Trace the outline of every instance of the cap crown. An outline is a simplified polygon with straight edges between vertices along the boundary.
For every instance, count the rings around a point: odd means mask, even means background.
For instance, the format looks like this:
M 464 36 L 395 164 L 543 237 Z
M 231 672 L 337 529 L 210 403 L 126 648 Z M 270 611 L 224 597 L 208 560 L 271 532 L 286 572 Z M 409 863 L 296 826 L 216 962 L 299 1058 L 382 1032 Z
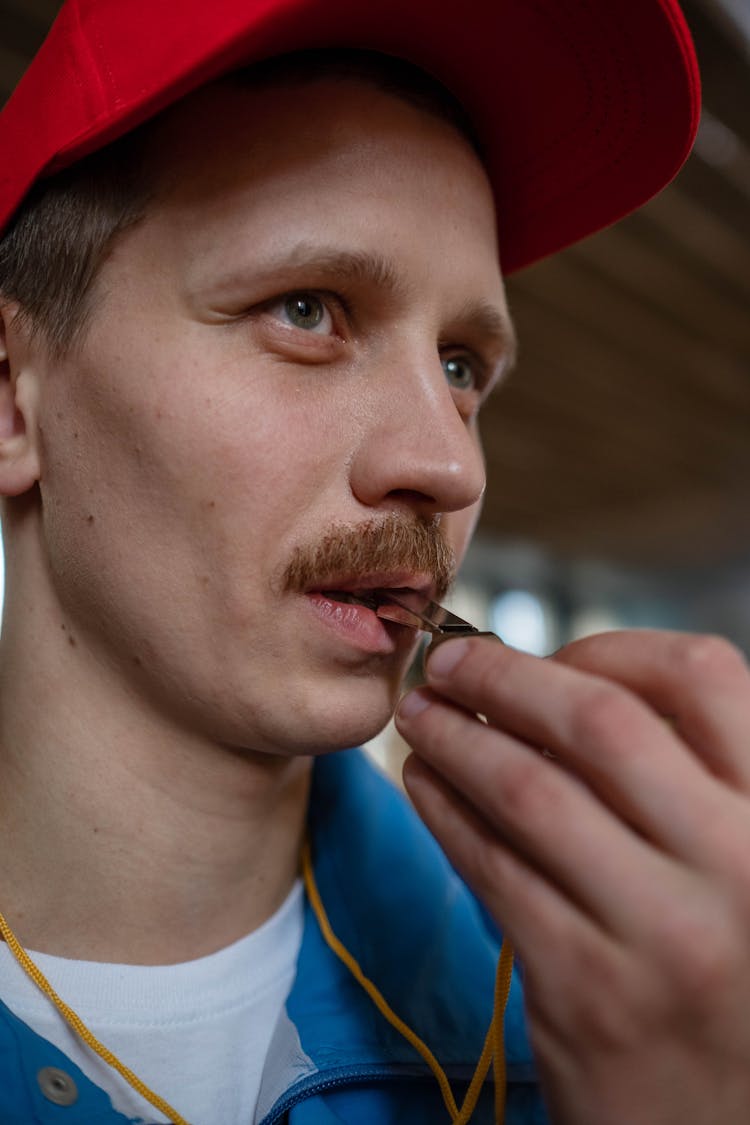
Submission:
M 498 211 L 501 257 L 508 273 L 607 225 L 646 201 L 672 178 L 688 154 L 699 120 L 699 77 L 692 41 L 675 0 L 470 0 L 437 8 L 433 0 L 378 0 L 377 6 L 344 0 L 90 0 L 66 0 L 47 39 L 0 117 L 0 229 L 4 227 L 36 180 L 70 164 L 133 128 L 203 83 L 241 65 L 294 50 L 318 47 L 360 47 L 401 56 L 437 76 L 463 103 L 483 143 Z

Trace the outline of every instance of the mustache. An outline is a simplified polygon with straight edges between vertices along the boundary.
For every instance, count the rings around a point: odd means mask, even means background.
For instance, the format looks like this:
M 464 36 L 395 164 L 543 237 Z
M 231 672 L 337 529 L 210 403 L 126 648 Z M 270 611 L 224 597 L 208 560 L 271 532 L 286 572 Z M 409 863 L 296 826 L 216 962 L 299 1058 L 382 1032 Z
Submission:
M 284 591 L 301 593 L 311 588 L 331 586 L 340 581 L 355 582 L 374 573 L 404 570 L 428 575 L 432 579 L 437 600 L 445 596 L 455 577 L 457 564 L 454 552 L 444 538 L 437 519 L 416 519 L 392 513 L 381 519 L 371 519 L 355 526 L 335 526 L 315 543 L 297 547 L 283 575 L 281 584 Z

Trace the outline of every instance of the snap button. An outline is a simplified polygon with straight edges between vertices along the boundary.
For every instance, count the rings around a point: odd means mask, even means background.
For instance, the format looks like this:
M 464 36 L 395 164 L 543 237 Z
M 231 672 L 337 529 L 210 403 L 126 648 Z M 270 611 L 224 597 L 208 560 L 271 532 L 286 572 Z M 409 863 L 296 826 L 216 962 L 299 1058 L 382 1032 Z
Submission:
M 78 1092 L 76 1084 L 71 1076 L 63 1070 L 53 1067 L 45 1067 L 38 1071 L 37 1079 L 42 1095 L 49 1101 L 58 1106 L 71 1106 L 78 1100 Z

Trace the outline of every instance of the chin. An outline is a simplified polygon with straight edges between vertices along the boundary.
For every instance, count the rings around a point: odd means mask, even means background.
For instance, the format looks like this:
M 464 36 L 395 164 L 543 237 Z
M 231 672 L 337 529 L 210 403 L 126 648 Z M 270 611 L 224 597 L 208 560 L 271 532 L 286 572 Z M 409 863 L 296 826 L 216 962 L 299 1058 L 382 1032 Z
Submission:
M 316 756 L 361 745 L 379 734 L 391 718 L 400 694 L 400 679 L 396 686 L 374 677 L 353 683 L 345 681 L 326 691 L 294 694 L 290 692 L 278 714 L 266 713 L 262 731 L 257 731 L 250 744 L 261 750 L 285 756 Z
M 304 731 L 288 745 L 287 754 L 318 756 L 325 754 L 336 752 L 365 744 L 378 735 L 385 727 L 392 716 L 394 710 L 390 708 L 373 716 L 365 715 L 358 715 L 355 721 L 350 717 L 348 722 L 332 723 L 327 717 L 316 724 L 312 718 Z

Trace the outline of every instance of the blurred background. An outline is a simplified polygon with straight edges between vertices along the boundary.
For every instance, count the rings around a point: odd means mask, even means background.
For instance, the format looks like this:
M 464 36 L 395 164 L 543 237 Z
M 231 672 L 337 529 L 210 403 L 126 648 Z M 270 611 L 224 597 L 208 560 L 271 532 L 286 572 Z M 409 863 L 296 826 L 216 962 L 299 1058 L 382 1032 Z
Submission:
M 521 340 L 520 362 L 508 385 L 490 400 L 482 426 L 488 453 L 489 487 L 480 529 L 451 604 L 480 627 L 494 628 L 512 644 L 543 655 L 573 637 L 608 627 L 659 626 L 724 633 L 750 655 L 750 0 L 684 0 L 683 8 L 694 35 L 704 82 L 704 113 L 694 153 L 672 186 L 638 212 L 607 231 L 509 280 L 509 297 Z M 0 102 L 8 96 L 57 11 L 56 0 L 0 0 Z M 398 756 L 387 733 L 374 749 L 380 756 Z

